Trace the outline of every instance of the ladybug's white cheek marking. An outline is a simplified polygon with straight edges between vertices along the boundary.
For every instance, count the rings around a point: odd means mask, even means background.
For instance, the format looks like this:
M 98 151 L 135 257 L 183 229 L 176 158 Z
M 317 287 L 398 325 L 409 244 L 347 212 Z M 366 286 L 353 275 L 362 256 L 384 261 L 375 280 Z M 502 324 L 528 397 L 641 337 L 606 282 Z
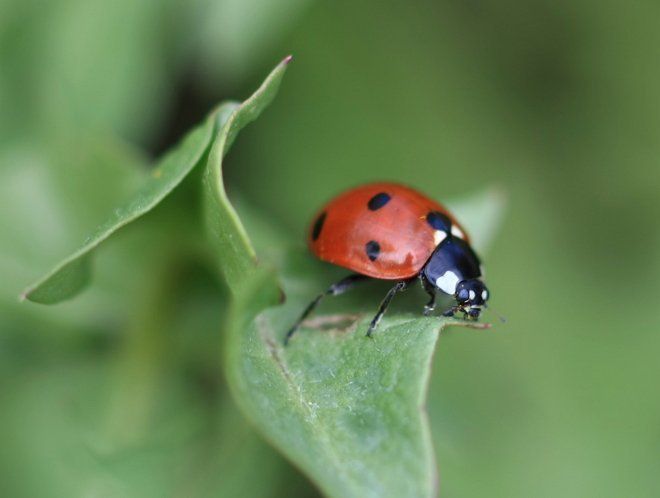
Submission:
M 483 290 L 481 295 L 482 299 L 482 300 L 486 301 L 488 298 L 488 294 L 487 290 Z
M 457 237 L 463 239 L 465 238 L 465 234 L 464 233 L 458 226 L 454 225 L 452 225 L 451 230 L 452 234 Z
M 441 276 L 437 278 L 435 284 L 439 289 L 448 294 L 453 295 L 455 292 L 459 280 L 455 273 L 448 271 Z
M 470 300 L 474 300 L 476 298 L 476 294 L 474 290 L 470 290 L 469 293 L 469 298 Z
M 447 236 L 446 232 L 440 230 L 436 230 L 434 233 L 434 241 L 436 246 L 440 244 Z

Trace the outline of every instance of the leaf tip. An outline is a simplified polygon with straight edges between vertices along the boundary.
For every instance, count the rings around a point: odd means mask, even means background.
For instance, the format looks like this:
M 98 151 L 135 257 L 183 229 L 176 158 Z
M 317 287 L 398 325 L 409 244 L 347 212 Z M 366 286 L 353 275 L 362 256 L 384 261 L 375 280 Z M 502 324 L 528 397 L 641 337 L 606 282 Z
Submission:
M 32 296 L 38 286 L 38 284 L 33 283 L 27 287 L 17 296 L 17 300 L 19 303 L 23 303 L 27 301 L 35 302 Z
M 18 304 L 22 304 L 28 301 L 32 303 L 43 304 L 48 304 L 44 301 L 41 301 L 37 298 L 35 299 L 34 295 L 37 290 L 38 285 L 31 285 L 31 286 L 22 291 L 17 297 Z
M 290 54 L 283 59 L 282 64 L 286 65 L 290 63 L 293 59 L 293 55 L 291 54 Z

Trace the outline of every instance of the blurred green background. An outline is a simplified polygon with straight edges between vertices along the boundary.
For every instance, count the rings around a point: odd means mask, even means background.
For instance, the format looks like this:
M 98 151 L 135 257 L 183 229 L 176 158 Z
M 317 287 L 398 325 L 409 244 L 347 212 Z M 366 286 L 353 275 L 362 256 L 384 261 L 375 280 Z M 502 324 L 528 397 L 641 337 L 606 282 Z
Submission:
M 228 189 L 241 194 L 302 243 L 304 227 L 319 204 L 347 186 L 380 178 L 416 185 L 440 200 L 456 199 L 495 184 L 508 194 L 508 211 L 501 233 L 485 257 L 494 306 L 510 320 L 491 334 L 454 330 L 439 340 L 428 404 L 444 497 L 660 497 L 660 313 L 658 285 L 660 274 L 660 6 L 655 2 L 521 1 L 504 0 L 316 2 L 312 0 L 129 1 L 65 0 L 50 2 L 5 0 L 0 6 L 0 493 L 1 497 L 139 496 L 234 497 L 318 496 L 312 485 L 254 434 L 229 399 L 218 360 L 222 339 L 218 329 L 225 294 L 203 266 L 174 256 L 160 227 L 174 226 L 185 232 L 191 216 L 172 202 L 111 242 L 96 261 L 96 283 L 80 297 L 56 308 L 16 302 L 21 289 L 73 249 L 144 176 L 148 164 L 221 100 L 246 97 L 284 54 L 296 56 L 275 103 L 238 141 L 226 164 Z

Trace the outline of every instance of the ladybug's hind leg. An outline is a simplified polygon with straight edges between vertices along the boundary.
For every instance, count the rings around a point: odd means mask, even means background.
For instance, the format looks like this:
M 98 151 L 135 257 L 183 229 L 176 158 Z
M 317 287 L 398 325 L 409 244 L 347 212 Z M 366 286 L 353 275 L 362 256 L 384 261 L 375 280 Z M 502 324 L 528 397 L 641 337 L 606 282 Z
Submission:
M 306 308 L 298 319 L 287 333 L 284 342 L 286 346 L 290 339 L 306 318 L 310 315 L 323 299 L 325 297 L 330 295 L 335 296 L 342 294 L 353 288 L 356 283 L 363 281 L 369 278 L 369 277 L 359 274 L 352 274 L 332 285 L 324 292 L 318 295 Z
M 367 333 L 367 337 L 371 337 L 373 331 L 378 325 L 389 305 L 394 296 L 399 292 L 401 292 L 407 289 L 409 282 L 408 280 L 404 281 L 397 282 L 397 284 L 389 290 L 382 302 L 377 313 L 372 320 L 369 326 Z

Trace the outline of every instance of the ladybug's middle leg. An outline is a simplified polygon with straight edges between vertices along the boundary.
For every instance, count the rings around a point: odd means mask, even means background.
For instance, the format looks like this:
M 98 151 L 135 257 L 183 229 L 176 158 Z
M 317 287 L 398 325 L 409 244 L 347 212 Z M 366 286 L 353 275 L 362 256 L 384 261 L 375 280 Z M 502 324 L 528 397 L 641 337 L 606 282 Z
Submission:
M 344 293 L 351 289 L 356 283 L 368 279 L 369 277 L 359 274 L 352 274 L 333 284 L 324 292 L 320 294 L 308 305 L 299 318 L 287 333 L 284 342 L 285 346 L 292 336 L 300 326 L 304 320 L 308 317 L 324 298 L 329 295 L 336 296 Z
M 423 288 L 428 295 L 429 293 L 430 298 L 429 302 L 424 306 L 423 315 L 428 316 L 432 314 L 435 309 L 436 305 L 436 297 L 437 293 L 435 288 L 421 272 L 419 278 Z
M 402 291 L 406 290 L 410 281 L 408 280 L 397 282 L 397 284 L 389 290 L 382 302 L 377 313 L 372 320 L 369 326 L 366 336 L 371 338 L 373 330 L 378 326 L 378 324 L 382 318 L 395 294 Z

